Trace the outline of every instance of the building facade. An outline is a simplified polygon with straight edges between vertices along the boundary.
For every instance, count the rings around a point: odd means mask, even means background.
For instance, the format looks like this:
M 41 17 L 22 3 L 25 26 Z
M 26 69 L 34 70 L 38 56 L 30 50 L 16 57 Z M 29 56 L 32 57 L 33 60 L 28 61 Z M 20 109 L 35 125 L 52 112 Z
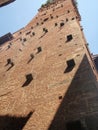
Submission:
M 98 75 L 86 42 L 80 22 L 81 18 L 78 11 L 75 1 L 71 0 L 56 0 L 51 3 L 47 5 L 44 5 L 40 8 L 38 13 L 28 25 L 20 30 L 13 34 L 13 40 L 7 42 L 0 47 L 0 110 L 0 129 L 9 130 L 73 130 L 98 130 Z

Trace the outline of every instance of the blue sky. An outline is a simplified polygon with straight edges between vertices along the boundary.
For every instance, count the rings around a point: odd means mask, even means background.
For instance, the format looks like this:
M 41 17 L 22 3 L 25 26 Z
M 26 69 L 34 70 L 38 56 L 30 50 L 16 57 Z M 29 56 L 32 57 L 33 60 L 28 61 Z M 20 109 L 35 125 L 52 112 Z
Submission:
M 43 2 L 44 4 L 46 0 L 38 0 L 38 3 L 37 0 L 17 0 L 11 4 L 8 5 L 4 7 L 0 8 L 0 36 L 1 36 L 9 32 L 14 32 L 25 26 L 34 16 L 37 12 L 38 8 L 40 7 Z M 88 1 L 90 0 L 76 0 L 78 1 L 78 5 L 79 11 L 81 15 L 82 19 L 81 24 L 83 26 L 85 35 L 87 42 L 88 44 L 89 42 L 89 48 L 90 46 L 91 53 L 97 54 L 98 53 L 98 49 L 97 44 L 98 40 L 97 36 L 98 32 L 98 13 L 98 0 Z

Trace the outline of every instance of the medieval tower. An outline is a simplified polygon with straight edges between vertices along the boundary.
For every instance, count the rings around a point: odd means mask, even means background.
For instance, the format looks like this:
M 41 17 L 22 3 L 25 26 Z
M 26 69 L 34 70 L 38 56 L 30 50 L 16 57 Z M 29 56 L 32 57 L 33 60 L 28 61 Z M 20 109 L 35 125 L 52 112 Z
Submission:
M 55 0 L 45 4 L 40 8 L 38 13 L 28 25 L 13 34 L 9 33 L 0 38 L 0 98 L 0 130 L 98 130 L 98 84 L 97 80 L 98 78 L 96 68 L 86 42 L 80 22 L 81 18 L 77 8 L 77 4 L 75 0 Z

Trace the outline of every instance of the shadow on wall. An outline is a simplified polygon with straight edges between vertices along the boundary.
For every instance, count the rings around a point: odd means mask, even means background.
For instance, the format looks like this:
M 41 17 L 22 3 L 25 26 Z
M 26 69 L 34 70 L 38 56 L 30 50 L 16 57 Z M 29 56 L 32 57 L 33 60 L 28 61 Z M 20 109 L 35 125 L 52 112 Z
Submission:
M 17 117 L 8 115 L 2 116 L 0 116 L 0 130 L 22 130 L 23 128 L 26 124 L 30 117 L 32 116 L 33 112 L 31 112 L 25 117 Z
M 62 100 L 62 101 L 48 129 L 49 130 L 98 130 L 98 89 L 97 91 L 95 80 L 96 80 L 95 76 L 94 76 L 87 58 L 86 55 L 85 55 L 70 85 L 63 99 L 58 98 L 60 99 L 58 100 Z M 67 72 L 70 73 L 72 72 Z

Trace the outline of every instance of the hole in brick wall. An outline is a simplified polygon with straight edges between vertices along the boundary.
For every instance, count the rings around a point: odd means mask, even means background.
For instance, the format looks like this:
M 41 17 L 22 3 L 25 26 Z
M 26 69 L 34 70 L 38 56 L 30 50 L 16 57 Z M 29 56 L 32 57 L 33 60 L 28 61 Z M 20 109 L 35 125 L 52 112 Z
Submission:
M 11 62 L 12 62 L 10 58 L 8 59 L 7 60 L 7 64 L 4 66 L 8 66 L 7 65 L 11 64 Z
M 45 18 L 44 21 L 45 22 L 50 18 Z
M 10 41 L 9 45 L 11 46 L 12 44 Z
M 55 23 L 55 27 L 59 24 Z
M 71 41 L 73 38 L 74 37 L 70 34 L 71 35 L 67 35 L 67 42 Z
M 33 54 L 30 54 L 30 58 L 28 62 L 27 61 L 28 64 L 33 60 L 34 56 Z
M 37 27 L 39 24 L 40 23 L 36 23 Z
M 77 54 L 77 57 L 81 55 L 79 54 Z
M 39 38 L 39 39 L 45 36 L 45 35 L 48 31 L 48 29 L 44 28 L 43 29 L 44 34 Z
M 25 87 L 29 85 L 33 79 L 33 77 L 31 73 L 26 75 L 26 80 L 24 84 L 23 83 L 22 87 Z
M 44 24 L 42 21 L 41 24 Z
M 30 31 L 25 34 L 28 35 L 32 32 Z
M 62 45 L 57 46 L 60 47 L 62 47 Z
M 80 121 L 81 120 L 77 120 L 75 121 L 71 121 L 66 124 L 66 126 L 67 130 L 84 130 L 82 125 Z
M 59 54 L 59 56 L 62 56 L 62 54 Z
M 68 13 L 70 13 L 69 9 L 67 12 Z
M 43 30 L 46 34 L 48 31 L 48 29 L 44 28 L 43 29 Z
M 36 54 L 40 53 L 42 50 L 42 48 L 40 47 L 37 48 L 37 53 Z
M 51 19 L 53 19 L 53 16 L 51 16 Z
M 25 38 L 24 37 L 23 42 L 26 42 L 28 40 Z
M 35 34 L 35 32 L 32 32 L 33 37 Z
M 76 19 L 74 18 L 73 16 L 72 20 Z
M 61 4 L 61 7 L 63 7 L 63 4 Z
M 12 46 L 8 45 L 6 50 L 10 49 L 11 47 Z
M 74 59 L 70 59 L 72 60 L 68 60 L 67 63 L 67 67 L 64 72 L 65 73 L 72 71 L 73 67 L 74 69 L 75 63 Z
M 20 52 L 22 52 L 22 49 L 19 49 Z
M 22 41 L 22 38 L 19 38 L 20 41 Z
M 60 22 L 60 27 L 64 26 L 64 22 L 62 22 L 61 24 Z
M 10 64 L 11 66 L 6 70 L 9 71 L 14 65 L 14 63 L 12 61 Z
M 66 22 L 68 22 L 68 18 L 66 18 Z
M 83 31 L 83 27 L 81 25 L 80 28 L 81 26 L 81 31 Z
M 19 34 L 22 34 L 22 32 L 19 32 Z
M 61 96 L 60 96 L 58 97 L 60 101 L 63 97 Z
M 33 29 L 33 26 L 30 28 Z
M 58 15 L 55 17 L 58 18 Z

